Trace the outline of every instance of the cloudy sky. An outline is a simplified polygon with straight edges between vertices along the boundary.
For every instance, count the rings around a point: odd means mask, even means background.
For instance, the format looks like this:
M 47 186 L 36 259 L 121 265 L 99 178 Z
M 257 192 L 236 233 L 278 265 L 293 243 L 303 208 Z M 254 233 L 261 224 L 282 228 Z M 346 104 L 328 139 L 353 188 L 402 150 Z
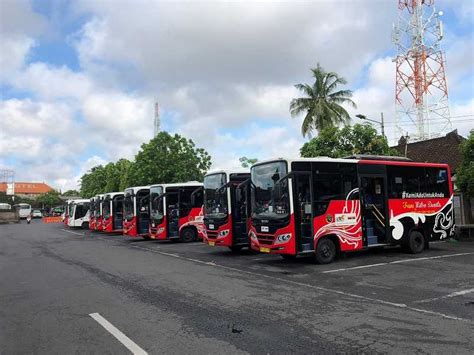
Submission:
M 394 139 L 394 92 L 395 70 L 392 60 L 396 52 L 391 40 L 392 25 L 397 19 L 397 0 L 287 1 L 157 1 L 144 0 L 46 1 L 0 0 L 0 168 L 14 168 L 17 181 L 44 181 L 59 189 L 77 188 L 78 178 L 92 166 L 121 158 L 133 158 L 141 144 L 152 138 L 154 102 L 159 101 L 163 129 L 188 136 L 212 155 L 214 168 L 235 167 L 240 156 L 263 158 L 296 154 L 305 141 L 300 132 L 301 119 L 291 119 L 288 110 L 289 101 L 298 94 L 292 85 L 311 81 L 309 69 L 319 63 L 328 70 L 337 72 L 346 78 L 359 108 L 350 114 L 362 113 L 377 119 L 383 111 L 391 144 Z M 465 135 L 474 124 L 474 91 L 474 1 L 437 0 L 437 9 L 444 11 L 445 35 L 443 46 L 447 59 L 447 72 L 453 128 Z

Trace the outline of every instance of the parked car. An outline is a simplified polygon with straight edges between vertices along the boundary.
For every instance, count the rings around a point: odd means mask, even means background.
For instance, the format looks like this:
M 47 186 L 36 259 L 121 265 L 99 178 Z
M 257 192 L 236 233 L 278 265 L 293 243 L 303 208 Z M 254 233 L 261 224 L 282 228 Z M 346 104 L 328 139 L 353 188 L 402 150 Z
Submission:
M 32 211 L 32 218 L 42 218 L 43 216 L 42 212 L 40 210 L 36 209 Z

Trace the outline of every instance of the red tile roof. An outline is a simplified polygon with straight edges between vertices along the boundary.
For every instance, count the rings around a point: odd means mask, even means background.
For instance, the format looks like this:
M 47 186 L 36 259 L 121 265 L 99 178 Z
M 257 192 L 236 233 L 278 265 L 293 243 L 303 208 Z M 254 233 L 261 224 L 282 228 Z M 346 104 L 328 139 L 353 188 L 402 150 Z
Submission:
M 50 186 L 44 183 L 22 182 L 15 182 L 15 194 L 43 194 L 49 192 L 53 190 Z M 6 183 L 0 183 L 0 192 L 6 192 L 7 188 L 7 187 Z

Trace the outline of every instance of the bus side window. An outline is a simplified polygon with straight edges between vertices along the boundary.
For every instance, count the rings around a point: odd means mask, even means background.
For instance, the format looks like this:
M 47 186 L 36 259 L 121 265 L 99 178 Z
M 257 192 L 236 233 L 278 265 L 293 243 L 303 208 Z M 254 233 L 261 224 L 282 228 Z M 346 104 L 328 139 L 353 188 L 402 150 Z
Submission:
M 446 169 L 438 168 L 425 168 L 426 176 L 426 190 L 425 192 L 429 193 L 433 193 L 442 194 L 444 198 L 449 196 L 449 191 L 447 171 Z

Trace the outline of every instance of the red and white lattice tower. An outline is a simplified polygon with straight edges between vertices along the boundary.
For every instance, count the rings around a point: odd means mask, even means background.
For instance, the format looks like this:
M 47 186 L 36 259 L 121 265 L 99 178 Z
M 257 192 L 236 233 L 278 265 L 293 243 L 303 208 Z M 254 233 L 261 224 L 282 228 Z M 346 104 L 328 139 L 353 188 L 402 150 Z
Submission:
M 452 128 L 448 102 L 448 91 L 445 73 L 445 59 L 440 47 L 440 42 L 443 37 L 443 25 L 440 19 L 442 12 L 436 12 L 434 0 L 397 0 L 399 12 L 398 24 L 394 26 L 393 39 L 397 47 L 398 53 L 394 61 L 396 65 L 396 86 L 395 91 L 396 111 L 396 132 L 397 138 L 409 132 L 412 139 L 413 140 L 423 140 L 446 133 Z M 416 126 L 416 132 L 409 131 Z

